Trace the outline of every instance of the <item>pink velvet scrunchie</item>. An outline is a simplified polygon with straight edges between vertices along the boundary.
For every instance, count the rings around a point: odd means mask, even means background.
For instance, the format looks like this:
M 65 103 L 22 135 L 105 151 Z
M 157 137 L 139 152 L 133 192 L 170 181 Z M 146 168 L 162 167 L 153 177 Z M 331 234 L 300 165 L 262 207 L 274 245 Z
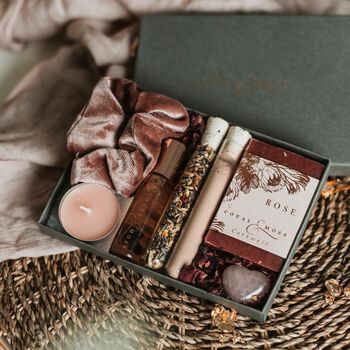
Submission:
M 94 89 L 88 103 L 77 118 L 68 133 L 67 140 L 68 152 L 81 158 L 74 159 L 71 171 L 71 185 L 80 182 L 99 183 L 107 186 L 126 197 L 130 197 L 144 178 L 152 171 L 158 159 L 163 140 L 170 138 L 181 138 L 186 132 L 189 125 L 189 117 L 186 108 L 179 102 L 163 95 L 139 90 L 136 83 L 130 80 L 123 79 L 102 78 Z

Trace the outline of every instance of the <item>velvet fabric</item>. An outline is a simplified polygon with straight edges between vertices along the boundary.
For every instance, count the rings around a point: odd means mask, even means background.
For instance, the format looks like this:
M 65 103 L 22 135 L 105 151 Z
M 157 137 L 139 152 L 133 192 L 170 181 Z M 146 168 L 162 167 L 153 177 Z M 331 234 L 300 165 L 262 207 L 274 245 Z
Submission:
M 73 155 L 78 157 L 72 163 L 71 181 L 72 185 L 82 182 L 97 183 L 110 187 L 123 196 L 128 197 L 134 193 L 140 183 L 152 170 L 155 166 L 160 153 L 162 143 L 165 139 L 183 137 L 189 126 L 188 112 L 182 104 L 175 100 L 157 93 L 141 91 L 135 82 L 125 79 L 114 79 L 106 77 L 101 79 L 94 89 L 88 103 L 83 109 L 69 131 L 67 139 L 67 149 Z

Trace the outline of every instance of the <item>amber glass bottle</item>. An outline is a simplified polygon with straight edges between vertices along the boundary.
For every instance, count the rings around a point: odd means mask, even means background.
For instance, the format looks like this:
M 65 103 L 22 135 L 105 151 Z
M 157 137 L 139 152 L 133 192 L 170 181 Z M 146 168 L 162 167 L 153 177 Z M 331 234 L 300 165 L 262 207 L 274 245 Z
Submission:
M 175 186 L 175 180 L 178 174 L 178 171 L 184 159 L 185 151 L 185 145 L 176 140 L 170 139 L 163 142 L 161 153 L 157 165 L 148 177 L 144 181 L 136 192 L 135 196 L 119 230 L 111 245 L 110 253 L 126 257 L 135 262 L 139 263 L 164 213 Z

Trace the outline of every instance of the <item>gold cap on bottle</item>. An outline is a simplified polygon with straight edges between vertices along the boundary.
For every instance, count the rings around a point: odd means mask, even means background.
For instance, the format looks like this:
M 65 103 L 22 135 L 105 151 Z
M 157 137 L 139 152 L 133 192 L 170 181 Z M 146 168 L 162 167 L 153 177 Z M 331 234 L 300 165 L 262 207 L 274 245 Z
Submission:
M 176 177 L 179 169 L 182 164 L 184 157 L 186 153 L 186 146 L 178 140 L 172 139 L 167 139 L 162 143 L 162 147 L 160 155 L 157 164 L 152 172 L 156 172 L 173 181 Z

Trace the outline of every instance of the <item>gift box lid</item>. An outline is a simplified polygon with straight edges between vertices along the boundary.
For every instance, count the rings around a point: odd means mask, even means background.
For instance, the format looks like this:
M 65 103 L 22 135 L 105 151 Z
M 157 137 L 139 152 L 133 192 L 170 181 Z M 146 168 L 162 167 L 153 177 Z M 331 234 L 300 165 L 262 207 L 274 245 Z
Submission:
M 140 39 L 134 78 L 144 89 L 157 91 L 181 100 L 184 104 L 213 115 L 218 115 L 235 124 L 264 133 L 329 157 L 332 161 L 331 175 L 350 175 L 350 139 L 348 135 L 350 131 L 350 68 L 350 19 L 346 16 L 306 16 L 188 15 L 170 16 L 146 16 L 141 20 Z

